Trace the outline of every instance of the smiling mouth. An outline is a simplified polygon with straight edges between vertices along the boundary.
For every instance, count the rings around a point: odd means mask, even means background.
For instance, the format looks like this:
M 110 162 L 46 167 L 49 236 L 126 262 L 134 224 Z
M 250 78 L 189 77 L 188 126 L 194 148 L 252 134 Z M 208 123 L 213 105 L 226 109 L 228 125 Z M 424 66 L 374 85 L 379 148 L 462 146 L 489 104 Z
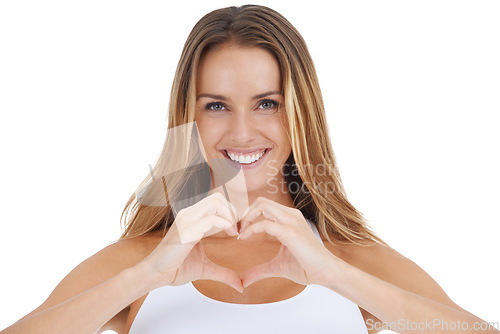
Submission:
M 234 162 L 244 165 L 249 165 L 254 163 L 258 161 L 270 151 L 270 150 L 271 149 L 268 148 L 261 150 L 255 150 L 257 151 L 250 153 L 252 154 L 243 154 L 236 152 L 230 152 L 226 150 L 222 150 L 224 153 L 225 157 L 233 161 Z

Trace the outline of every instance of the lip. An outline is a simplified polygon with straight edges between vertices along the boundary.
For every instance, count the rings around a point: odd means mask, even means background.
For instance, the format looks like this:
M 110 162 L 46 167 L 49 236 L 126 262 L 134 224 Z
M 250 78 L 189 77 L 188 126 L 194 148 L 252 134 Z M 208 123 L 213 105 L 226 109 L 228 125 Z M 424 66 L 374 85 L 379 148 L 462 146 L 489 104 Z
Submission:
M 273 148 L 264 148 L 265 153 L 256 161 L 250 164 L 241 164 L 230 159 L 228 155 L 227 154 L 227 150 L 224 149 L 220 151 L 225 158 L 227 159 L 236 166 L 237 166 L 243 170 L 252 169 L 258 167 L 267 156 L 272 149 Z M 262 150 L 262 148 L 258 148 L 260 149 L 244 150 L 236 150 L 230 149 L 231 152 L 246 153 L 250 153 L 257 152 Z
M 233 149 L 231 148 L 219 150 L 225 154 L 226 151 L 234 152 L 239 154 L 244 155 L 251 153 L 255 153 L 260 152 L 267 149 L 271 149 L 270 148 L 264 147 L 258 147 L 260 148 L 246 149 L 245 150 L 239 149 Z

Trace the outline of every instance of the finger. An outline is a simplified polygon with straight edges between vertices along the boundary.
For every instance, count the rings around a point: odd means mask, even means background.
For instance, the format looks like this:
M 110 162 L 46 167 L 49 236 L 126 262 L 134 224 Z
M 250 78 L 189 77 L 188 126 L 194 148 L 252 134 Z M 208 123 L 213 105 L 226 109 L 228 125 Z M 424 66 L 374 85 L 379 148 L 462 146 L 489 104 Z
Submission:
M 211 213 L 215 213 L 223 217 L 232 222 L 236 225 L 239 220 L 238 213 L 236 209 L 233 204 L 228 201 L 224 196 L 217 192 L 218 195 L 214 197 L 212 201 L 206 204 L 211 206 L 208 211 Z
M 243 276 L 242 281 L 243 287 L 245 288 L 257 281 L 265 278 L 274 277 L 279 277 L 283 276 L 279 272 L 277 263 L 272 259 L 271 261 L 261 264 L 255 266 L 247 270 Z
M 195 209 L 203 214 L 200 214 L 203 216 L 216 214 L 217 215 L 223 217 L 229 221 L 233 221 L 235 220 L 232 212 L 231 207 L 229 202 L 222 198 L 216 197 L 209 201 L 205 202 L 200 206 Z
M 270 220 L 274 222 L 278 220 L 275 215 L 273 215 L 269 214 L 271 210 L 269 210 L 261 205 L 257 206 L 258 205 L 251 207 L 250 206 L 247 213 L 240 222 L 240 233 L 246 229 L 249 225 L 257 221 L 264 219 Z
M 202 273 L 200 279 L 207 279 L 217 281 L 228 285 L 232 287 L 241 293 L 243 292 L 243 287 L 241 279 L 237 274 L 237 273 L 230 269 L 217 265 L 209 260 L 207 258 L 203 266 Z
M 208 216 L 201 219 L 199 223 L 203 224 L 204 235 L 207 236 L 217 233 L 222 230 L 225 230 L 226 233 L 231 236 L 240 235 L 237 231 L 236 223 L 235 223 L 217 215 Z
M 199 219 L 204 216 L 217 213 L 217 215 L 224 217 L 228 220 L 237 222 L 237 212 L 232 204 L 221 194 L 221 193 L 217 192 L 213 194 L 204 198 L 194 205 L 190 211 L 190 213 L 195 218 Z
M 224 230 L 229 236 L 239 236 L 239 232 L 237 231 L 237 227 L 234 226 L 234 225 L 230 225 L 232 226 Z
M 223 202 L 228 208 L 232 217 L 236 222 L 240 220 L 239 213 L 238 215 L 238 211 L 236 208 L 229 200 L 224 194 L 218 192 L 217 198 L 220 198 Z
M 179 234 L 180 240 L 182 244 L 194 242 L 197 242 L 203 238 L 208 231 L 215 227 L 223 229 L 228 229 L 231 234 L 231 229 L 235 229 L 234 225 L 229 221 L 222 217 L 214 215 L 210 215 L 202 218 L 196 221 L 191 224 L 177 224 L 176 226 Z
M 239 236 L 239 234 L 237 226 L 237 222 L 232 220 L 229 220 L 229 221 L 231 225 L 227 227 L 221 226 L 220 227 L 225 229 L 226 233 L 231 236 Z
M 218 204 L 220 204 L 216 207 L 217 211 L 217 214 L 222 216 L 234 223 L 236 226 L 236 224 L 240 219 L 237 211 L 233 204 L 228 201 L 224 200 L 223 200 L 221 204 L 217 203 Z
M 286 223 L 291 220 L 292 216 L 288 211 L 283 208 L 288 208 L 266 199 L 258 199 L 260 200 L 256 200 L 249 208 L 247 213 L 241 221 L 241 226 L 240 230 L 244 230 L 250 223 L 263 218 L 277 222 L 282 223 Z
M 256 223 L 251 224 L 244 230 L 240 232 L 238 239 L 246 239 L 250 238 L 252 234 L 265 232 L 280 239 L 280 238 L 284 232 L 284 226 L 280 225 L 273 221 L 267 220 L 263 220 Z
M 233 215 L 233 217 L 235 220 L 237 222 L 241 220 L 241 218 L 239 214 L 237 209 L 236 208 L 232 203 L 227 200 L 228 205 Z
M 215 193 L 217 194 L 211 195 L 210 201 L 198 202 L 202 205 L 197 208 L 196 207 L 197 211 L 201 211 L 204 213 L 197 219 L 200 219 L 205 216 L 214 215 L 219 216 L 223 218 L 232 223 L 233 227 L 228 234 L 232 236 L 238 235 L 237 221 L 234 213 L 236 212 L 234 206 L 223 197 L 220 193 Z

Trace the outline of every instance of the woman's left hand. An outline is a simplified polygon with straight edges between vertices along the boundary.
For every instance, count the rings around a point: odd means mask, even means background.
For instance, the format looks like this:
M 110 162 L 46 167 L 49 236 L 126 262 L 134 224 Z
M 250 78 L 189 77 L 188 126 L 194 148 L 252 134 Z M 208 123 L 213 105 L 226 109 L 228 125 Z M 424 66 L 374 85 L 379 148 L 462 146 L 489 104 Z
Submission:
M 339 259 L 330 252 L 317 237 L 302 214 L 300 210 L 285 206 L 263 197 L 259 197 L 249 208 L 247 213 L 241 221 L 240 239 L 247 239 L 254 233 L 265 232 L 277 238 L 282 244 L 276 257 L 268 262 L 255 266 L 247 270 L 242 279 L 243 286 L 246 287 L 259 280 L 270 277 L 283 277 L 303 285 L 314 284 L 324 285 L 328 282 L 328 278 L 331 274 L 330 269 L 332 264 Z

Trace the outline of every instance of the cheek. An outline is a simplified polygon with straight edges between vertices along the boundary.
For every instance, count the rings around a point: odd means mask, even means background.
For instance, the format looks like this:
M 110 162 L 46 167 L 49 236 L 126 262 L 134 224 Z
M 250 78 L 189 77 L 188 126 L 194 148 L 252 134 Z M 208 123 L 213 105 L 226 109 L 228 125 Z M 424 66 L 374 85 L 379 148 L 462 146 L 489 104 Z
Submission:
M 271 134 L 272 133 L 273 134 L 273 138 L 272 140 L 277 144 L 280 151 L 284 150 L 285 151 L 289 151 L 291 148 L 291 144 L 286 130 L 281 123 L 275 123 L 269 128 L 267 133 Z
M 196 123 L 201 140 L 206 150 L 210 150 L 220 139 L 220 135 L 222 132 L 219 125 L 215 122 L 211 122 L 203 119 L 197 119 Z

